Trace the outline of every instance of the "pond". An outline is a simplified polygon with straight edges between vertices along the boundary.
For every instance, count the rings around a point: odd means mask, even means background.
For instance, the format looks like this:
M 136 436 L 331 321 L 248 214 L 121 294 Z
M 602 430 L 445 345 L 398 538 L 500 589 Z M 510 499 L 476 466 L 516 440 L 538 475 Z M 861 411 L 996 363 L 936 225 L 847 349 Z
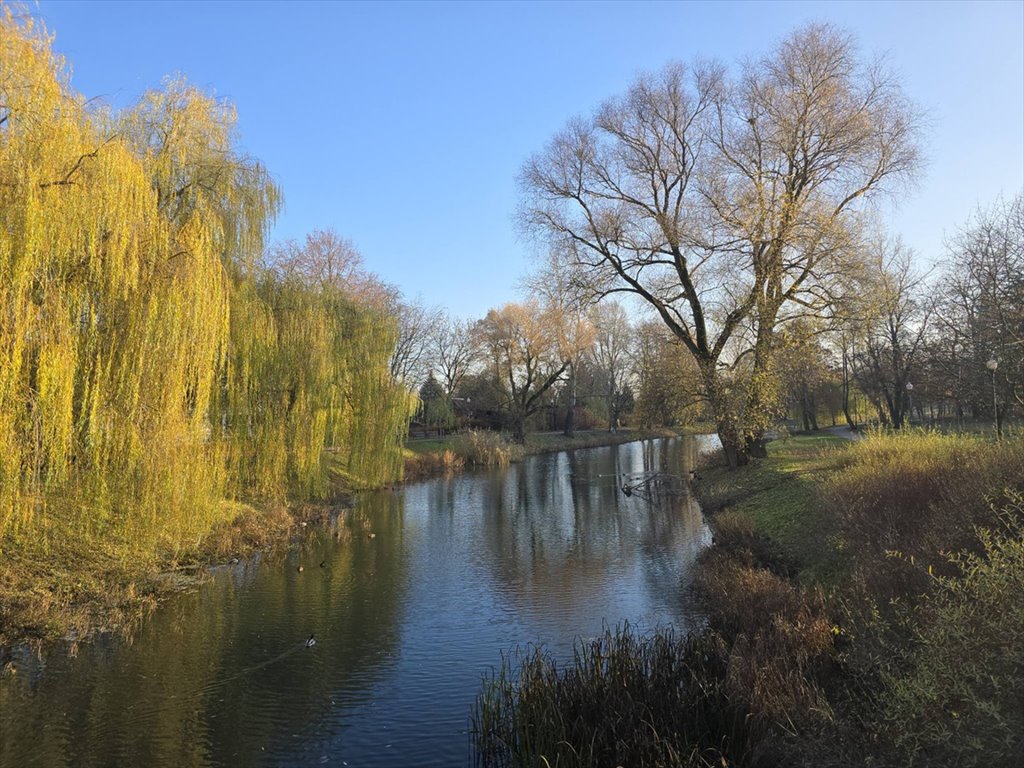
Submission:
M 688 590 L 696 557 L 711 539 L 696 502 L 684 493 L 660 504 L 622 492 L 623 476 L 655 471 L 685 477 L 703 438 L 674 438 L 537 456 L 505 469 L 461 474 L 360 496 L 353 509 L 287 551 L 222 568 L 201 590 L 176 596 L 155 612 L 129 641 L 104 636 L 81 646 L 75 658 L 56 650 L 39 659 L 25 651 L 16 651 L 17 674 L 0 680 L 0 766 L 393 766 L 470 765 L 469 713 L 484 674 L 512 647 L 541 643 L 557 656 L 569 657 L 575 639 L 591 637 L 625 620 L 647 629 L 666 624 L 684 630 L 698 621 Z

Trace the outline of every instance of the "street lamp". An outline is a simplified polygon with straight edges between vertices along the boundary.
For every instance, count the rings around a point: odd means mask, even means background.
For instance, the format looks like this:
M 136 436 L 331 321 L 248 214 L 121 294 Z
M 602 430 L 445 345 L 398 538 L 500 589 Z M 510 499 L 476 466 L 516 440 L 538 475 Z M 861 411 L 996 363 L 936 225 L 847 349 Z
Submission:
M 998 366 L 998 361 L 994 356 L 986 363 L 986 367 L 989 371 L 991 376 L 993 399 L 993 414 L 994 428 L 997 440 L 1001 439 L 1001 430 L 999 425 L 996 380 L 996 373 Z
M 909 380 L 906 384 L 907 400 L 908 404 L 907 409 L 907 424 L 909 428 L 911 422 L 913 409 L 912 404 L 912 397 L 913 385 Z

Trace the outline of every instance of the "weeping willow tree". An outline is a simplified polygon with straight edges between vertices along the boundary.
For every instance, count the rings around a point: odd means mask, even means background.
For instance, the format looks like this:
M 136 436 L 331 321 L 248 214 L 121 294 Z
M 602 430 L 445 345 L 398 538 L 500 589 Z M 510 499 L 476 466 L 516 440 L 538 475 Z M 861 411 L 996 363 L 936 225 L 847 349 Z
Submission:
M 391 376 L 388 360 L 397 340 L 397 321 L 339 288 L 313 285 L 263 266 L 255 279 L 241 284 L 232 297 L 231 341 L 222 394 L 211 420 L 227 448 L 233 495 L 290 496 L 302 498 L 321 498 L 328 493 L 333 473 L 339 476 L 349 488 L 377 487 L 401 477 L 403 437 L 416 404 L 413 396 Z
M 64 63 L 51 49 L 51 38 L 28 17 L 0 7 L 0 540 L 46 546 L 59 537 L 144 542 L 152 552 L 186 547 L 233 512 L 229 501 L 324 497 L 330 491 L 332 470 L 356 488 L 382 484 L 400 476 L 401 438 L 413 406 L 410 395 L 387 376 L 387 361 L 394 347 L 395 323 L 342 288 L 324 288 L 281 276 L 261 263 L 267 231 L 282 202 L 280 192 L 260 163 L 238 151 L 233 109 L 176 78 L 144 96 L 134 108 L 122 113 L 98 111 L 72 90 Z

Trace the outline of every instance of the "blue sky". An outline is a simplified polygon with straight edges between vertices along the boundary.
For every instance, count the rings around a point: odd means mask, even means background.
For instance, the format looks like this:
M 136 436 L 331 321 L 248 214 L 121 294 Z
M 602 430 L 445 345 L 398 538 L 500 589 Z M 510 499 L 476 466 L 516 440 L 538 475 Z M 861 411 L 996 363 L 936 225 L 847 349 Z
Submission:
M 517 171 L 571 116 L 588 113 L 603 100 L 624 90 L 639 71 L 657 69 L 671 59 L 715 58 L 729 63 L 763 52 L 800 23 L 827 20 L 854 33 L 867 53 L 887 53 L 910 95 L 928 112 L 927 168 L 917 189 L 904 196 L 888 217 L 889 227 L 929 261 L 941 256 L 943 240 L 978 207 L 1024 188 L 1024 3 L 667 3 L 212 3 L 42 2 L 34 9 L 57 36 L 55 48 L 70 61 L 78 91 L 124 106 L 174 72 L 236 104 L 244 149 L 263 160 L 285 191 L 286 209 L 273 231 L 276 238 L 300 237 L 315 227 L 332 227 L 355 242 L 372 270 L 410 294 L 469 318 L 516 297 L 516 282 L 531 266 L 528 246 L 516 237 Z

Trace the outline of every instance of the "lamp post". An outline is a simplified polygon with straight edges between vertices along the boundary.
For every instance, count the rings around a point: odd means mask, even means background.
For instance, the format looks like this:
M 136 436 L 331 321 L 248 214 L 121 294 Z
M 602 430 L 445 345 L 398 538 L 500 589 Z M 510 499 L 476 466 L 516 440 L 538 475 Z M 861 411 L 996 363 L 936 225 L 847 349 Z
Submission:
M 908 381 L 905 386 L 907 397 L 907 412 L 906 419 L 908 428 L 910 426 L 912 415 L 912 398 L 913 384 Z
M 1001 431 L 999 423 L 996 381 L 996 373 L 998 366 L 998 361 L 994 356 L 986 363 L 986 367 L 989 371 L 991 375 L 993 402 L 993 417 L 994 429 L 997 440 L 1001 439 Z

